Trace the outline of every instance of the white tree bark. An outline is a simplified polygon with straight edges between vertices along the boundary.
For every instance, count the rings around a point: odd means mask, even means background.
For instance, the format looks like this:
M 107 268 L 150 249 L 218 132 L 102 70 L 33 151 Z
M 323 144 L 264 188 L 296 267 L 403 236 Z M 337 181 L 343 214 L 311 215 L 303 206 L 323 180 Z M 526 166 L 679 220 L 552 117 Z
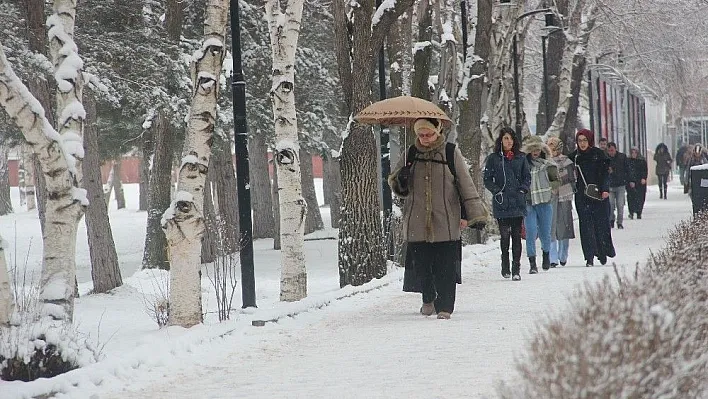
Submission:
M 4 251 L 4 241 L 0 235 L 0 326 L 9 324 L 10 318 L 14 309 L 13 296 L 10 284 L 8 271 L 7 268 Z
M 82 175 L 80 163 L 83 156 L 83 125 L 86 115 L 81 101 L 83 88 L 82 61 L 78 55 L 78 49 L 73 39 L 76 8 L 77 0 L 55 0 L 53 4 L 54 14 L 48 18 L 47 22 L 50 53 L 54 66 L 57 85 L 57 131 L 61 136 L 61 145 L 70 175 L 71 190 L 65 198 L 61 199 L 48 195 L 46 207 L 46 220 L 44 234 L 44 260 L 42 268 L 40 297 L 43 303 L 43 313 L 56 319 L 73 320 L 73 302 L 75 295 L 75 257 L 76 235 L 79 220 L 83 216 L 84 206 L 88 204 L 85 190 L 81 189 Z M 47 176 L 47 186 L 51 177 Z M 44 154 L 38 153 L 41 159 Z
M 282 11 L 279 0 L 267 0 L 266 5 L 266 15 L 269 25 L 273 63 L 271 96 L 275 124 L 277 173 L 279 189 L 280 213 L 281 260 L 281 287 L 280 300 L 285 301 L 297 301 L 307 296 L 307 276 L 304 253 L 304 232 L 307 204 L 302 194 L 297 123 L 294 90 L 295 58 L 302 16 L 304 0 L 288 0 L 286 8 Z
M 190 327 L 202 322 L 200 261 L 201 241 L 205 226 L 203 212 L 204 187 L 211 153 L 211 144 L 217 118 L 217 101 L 219 94 L 219 77 L 225 54 L 226 25 L 229 12 L 229 2 L 225 0 L 209 0 L 206 9 L 204 36 L 201 48 L 193 55 L 192 70 L 193 93 L 182 162 L 179 173 L 178 188 L 175 200 L 163 216 L 162 225 L 168 241 L 171 261 L 169 324 Z
M 42 107 L 12 70 L 4 53 L 0 47 L 0 103 L 20 129 L 33 150 L 39 157 L 46 180 L 48 197 L 46 227 L 44 233 L 44 253 L 41 282 L 42 286 L 41 298 L 44 303 L 42 311 L 43 315 L 66 321 L 72 321 L 75 280 L 75 249 L 77 225 L 87 201 L 85 191 L 79 188 L 75 155 L 82 156 L 83 149 L 76 125 L 68 120 L 82 117 L 83 108 L 79 102 L 71 102 L 71 106 L 61 113 L 62 126 L 69 128 L 69 132 L 62 136 L 54 129 L 46 118 Z M 69 18 L 73 21 L 75 2 L 55 1 L 54 5 L 56 14 L 49 19 L 49 36 L 58 57 L 58 41 L 65 43 L 60 47 L 62 56 L 58 59 L 56 76 L 59 88 L 65 93 L 76 93 L 72 83 L 81 82 L 81 76 L 72 76 L 71 71 L 77 70 L 80 63 L 71 36 L 64 30 L 66 26 L 58 22 Z M 71 64 L 62 66 L 62 62 L 68 59 Z M 68 26 L 73 30 L 73 23 Z
M 594 13 L 597 10 L 593 3 L 586 11 L 586 0 L 577 0 L 570 15 L 571 20 L 581 21 L 581 12 L 587 11 L 587 15 L 583 19 L 584 23 L 571 23 L 566 34 L 566 43 L 563 54 L 562 64 L 558 80 L 559 90 L 558 105 L 551 125 L 545 133 L 550 136 L 560 137 L 562 131 L 566 122 L 567 111 L 571 104 L 572 96 L 571 92 L 573 67 L 577 56 L 587 54 L 587 47 L 591 31 L 594 25 L 595 20 Z

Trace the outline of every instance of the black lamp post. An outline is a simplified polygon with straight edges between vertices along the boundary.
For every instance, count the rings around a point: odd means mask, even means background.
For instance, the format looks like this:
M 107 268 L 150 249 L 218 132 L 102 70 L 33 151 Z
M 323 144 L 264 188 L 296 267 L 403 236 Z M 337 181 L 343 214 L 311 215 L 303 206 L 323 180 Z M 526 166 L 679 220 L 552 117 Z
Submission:
M 234 130 L 235 142 L 236 168 L 240 238 L 240 254 L 242 293 L 243 308 L 256 307 L 255 292 L 255 279 L 253 250 L 251 204 L 249 167 L 248 140 L 248 134 L 246 116 L 246 99 L 245 82 L 242 68 L 240 34 L 239 4 L 238 0 L 230 0 L 230 11 L 232 38 L 232 58 L 233 62 L 232 81 L 233 107 L 235 131 Z
M 543 9 L 535 10 L 527 12 L 517 17 L 514 23 L 513 48 L 512 51 L 514 81 L 513 79 L 514 88 L 515 110 L 515 129 L 518 142 L 521 142 L 522 136 L 521 132 L 522 128 L 520 102 L 518 68 L 518 52 L 517 48 L 518 36 L 516 26 L 523 18 L 540 13 L 549 13 L 553 11 L 549 8 L 545 8 Z M 512 4 L 508 1 L 500 1 L 500 4 Z

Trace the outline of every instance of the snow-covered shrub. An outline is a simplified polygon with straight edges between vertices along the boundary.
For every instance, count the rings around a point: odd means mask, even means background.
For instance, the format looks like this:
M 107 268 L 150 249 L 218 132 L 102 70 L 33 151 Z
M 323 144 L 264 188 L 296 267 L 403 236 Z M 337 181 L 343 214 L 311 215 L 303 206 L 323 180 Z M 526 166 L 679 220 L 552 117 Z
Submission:
M 705 233 L 708 215 L 701 215 L 692 221 L 682 223 L 671 233 L 666 249 L 652 258 L 647 266 L 637 270 L 633 276 L 608 277 L 596 284 L 588 285 L 572 299 L 570 314 L 563 314 L 542 325 L 530 344 L 528 353 L 517 365 L 521 377 L 516 383 L 502 386 L 499 393 L 504 398 L 613 398 L 670 399 L 708 397 L 708 387 L 708 286 L 703 278 L 708 268 L 708 237 Z
M 98 361 L 98 353 L 85 338 L 81 337 L 73 327 L 64 323 L 59 323 L 45 318 L 40 320 L 25 320 L 17 325 L 0 328 L 0 379 L 8 381 L 13 380 L 31 381 L 40 378 L 49 378 Z

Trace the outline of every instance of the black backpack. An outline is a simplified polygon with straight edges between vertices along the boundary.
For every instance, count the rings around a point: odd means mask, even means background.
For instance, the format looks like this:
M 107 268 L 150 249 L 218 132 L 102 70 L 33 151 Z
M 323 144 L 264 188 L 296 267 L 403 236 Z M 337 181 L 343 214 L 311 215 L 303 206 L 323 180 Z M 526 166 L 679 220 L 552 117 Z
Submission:
M 457 178 L 455 166 L 455 152 L 456 144 L 448 142 L 445 148 L 445 157 L 446 161 L 422 159 L 417 158 L 418 151 L 415 145 L 410 146 L 407 153 L 406 166 L 411 167 L 415 161 L 441 163 L 447 165 L 453 177 L 455 187 L 457 187 Z M 461 204 L 461 216 L 463 219 L 467 219 L 465 207 Z

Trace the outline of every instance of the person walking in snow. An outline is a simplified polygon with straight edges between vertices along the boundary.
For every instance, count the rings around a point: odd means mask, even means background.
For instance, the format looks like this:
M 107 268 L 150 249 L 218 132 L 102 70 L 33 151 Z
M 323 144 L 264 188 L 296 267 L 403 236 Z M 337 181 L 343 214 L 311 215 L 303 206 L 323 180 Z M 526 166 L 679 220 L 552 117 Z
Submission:
M 708 163 L 708 155 L 704 149 L 701 144 L 695 144 L 690 157 L 686 165 L 686 173 L 687 175 L 685 180 L 684 193 L 691 194 L 691 167 L 701 165 Z
M 551 227 L 551 237 L 550 264 L 551 268 L 555 267 L 559 264 L 563 266 L 567 265 L 569 245 L 570 240 L 575 238 L 573 218 L 573 207 L 572 203 L 576 180 L 573 162 L 566 156 L 562 154 L 563 146 L 562 141 L 557 137 L 552 136 L 547 139 L 547 144 L 551 150 L 552 160 L 556 165 L 558 169 L 559 187 L 553 191 L 553 221 Z
M 623 229 L 623 221 L 624 207 L 626 200 L 627 168 L 628 169 L 626 154 L 618 151 L 616 143 L 610 142 L 607 146 L 607 153 L 609 161 L 609 175 L 610 225 L 613 229 L 616 221 L 618 229 Z
M 536 239 L 539 238 L 541 242 L 542 258 L 542 267 L 545 271 L 550 269 L 551 234 L 553 217 L 552 193 L 553 189 L 558 187 L 558 170 L 556 165 L 548 159 L 551 155 L 548 147 L 539 136 L 528 136 L 524 141 L 522 152 L 526 153 L 531 177 L 531 185 L 527 196 L 527 212 L 524 221 L 526 232 L 526 249 L 530 267 L 529 274 L 538 274 L 536 259 Z
M 660 199 L 666 199 L 667 195 L 668 179 L 670 173 L 672 169 L 672 159 L 667 147 L 664 143 L 659 143 L 656 148 L 654 156 L 654 160 L 656 164 L 655 172 L 658 177 L 659 183 Z
M 576 182 L 575 205 L 579 221 L 581 243 L 587 267 L 594 266 L 594 259 L 596 256 L 602 265 L 606 264 L 608 258 L 616 255 L 612 239 L 609 218 L 609 188 L 608 169 L 609 160 L 601 149 L 594 147 L 594 133 L 587 129 L 582 129 L 576 133 L 576 150 L 567 156 L 574 162 L 578 178 Z
M 468 227 L 480 229 L 484 227 L 488 216 L 459 148 L 453 146 L 453 151 L 449 151 L 442 129 L 442 124 L 438 119 L 420 118 L 413 124 L 416 137 L 415 143 L 408 151 L 413 157 L 401 157 L 388 181 L 393 192 L 404 199 L 403 216 L 403 236 L 407 243 L 406 262 L 404 277 L 404 292 L 421 292 L 423 303 L 419 313 L 427 316 L 437 313 L 438 319 L 449 319 L 454 310 L 457 283 L 461 282 L 460 272 L 459 243 L 461 229 Z M 447 159 L 448 152 L 452 154 L 453 159 Z M 449 165 L 454 164 L 455 175 Z M 462 219 L 462 206 L 466 217 Z
M 646 196 L 646 186 L 648 174 L 648 168 L 646 160 L 639 152 L 638 148 L 634 147 L 630 150 L 630 156 L 628 159 L 628 180 L 626 189 L 627 193 L 628 215 L 631 220 L 636 213 L 636 219 L 641 219 Z
M 525 195 L 529 192 L 531 181 L 531 174 L 524 154 L 520 150 L 520 145 L 516 140 L 514 130 L 508 127 L 500 128 L 500 130 L 495 142 L 494 152 L 487 157 L 483 174 L 484 187 L 492 193 L 493 216 L 497 219 L 501 237 L 500 241 L 501 251 L 501 273 L 504 278 L 511 278 L 515 281 L 520 281 L 520 261 L 522 248 L 521 239 L 521 232 L 523 219 L 527 212 Z M 510 265 L 509 252 L 510 243 L 512 250 L 512 261 Z

